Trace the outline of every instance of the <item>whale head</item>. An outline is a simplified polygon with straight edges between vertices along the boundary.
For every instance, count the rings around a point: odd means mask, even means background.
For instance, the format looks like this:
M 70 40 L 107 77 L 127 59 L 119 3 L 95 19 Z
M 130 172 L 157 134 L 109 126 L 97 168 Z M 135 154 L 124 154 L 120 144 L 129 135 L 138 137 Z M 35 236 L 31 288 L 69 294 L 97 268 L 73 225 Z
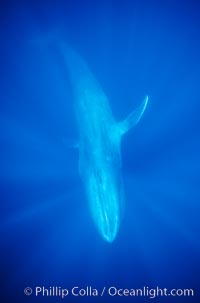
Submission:
M 88 200 L 89 200 L 91 213 L 98 230 L 101 235 L 107 242 L 111 242 L 115 239 L 118 232 L 121 218 L 121 209 L 124 202 L 123 187 L 122 180 L 120 172 L 120 167 L 113 165 L 111 160 L 106 159 L 101 167 L 95 167 L 93 166 L 91 170 L 87 179 L 87 184 L 86 184 Z

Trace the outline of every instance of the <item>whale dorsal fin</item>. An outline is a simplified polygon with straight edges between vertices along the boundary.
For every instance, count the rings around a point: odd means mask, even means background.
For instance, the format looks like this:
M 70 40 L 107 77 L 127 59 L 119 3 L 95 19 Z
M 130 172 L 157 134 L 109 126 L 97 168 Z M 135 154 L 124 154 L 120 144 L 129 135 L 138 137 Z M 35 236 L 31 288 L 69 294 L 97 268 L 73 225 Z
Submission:
M 148 100 L 148 96 L 146 96 L 142 103 L 133 111 L 130 113 L 126 119 L 119 123 L 120 133 L 121 135 L 125 134 L 128 130 L 135 126 L 140 120 L 147 106 Z

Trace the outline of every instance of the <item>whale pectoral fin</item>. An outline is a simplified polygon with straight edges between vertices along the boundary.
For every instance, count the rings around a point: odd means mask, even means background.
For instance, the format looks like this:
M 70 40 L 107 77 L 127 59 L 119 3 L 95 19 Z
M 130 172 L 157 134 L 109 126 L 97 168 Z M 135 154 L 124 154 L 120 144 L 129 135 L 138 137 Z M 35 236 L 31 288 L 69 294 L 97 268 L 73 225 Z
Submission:
M 79 149 L 80 147 L 80 146 L 79 142 L 77 142 L 73 144 L 72 147 L 74 149 Z
M 146 96 L 142 103 L 141 103 L 139 107 L 138 107 L 133 111 L 130 113 L 126 119 L 119 123 L 119 126 L 121 135 L 125 134 L 128 130 L 135 126 L 140 120 L 147 106 L 148 100 L 148 96 Z
M 68 139 L 64 137 L 63 136 L 62 142 L 67 149 L 77 149 L 77 151 L 80 147 L 80 143 L 77 141 L 69 141 L 69 139 Z

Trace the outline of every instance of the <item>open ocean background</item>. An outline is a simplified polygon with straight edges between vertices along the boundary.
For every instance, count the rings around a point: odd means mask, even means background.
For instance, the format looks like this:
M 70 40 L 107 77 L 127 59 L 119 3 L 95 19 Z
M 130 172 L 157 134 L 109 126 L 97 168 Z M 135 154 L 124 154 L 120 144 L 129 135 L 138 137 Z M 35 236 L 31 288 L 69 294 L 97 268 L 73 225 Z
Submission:
M 103 1 L 47 1 L 1 2 L 0 17 L 1 48 L 0 52 L 0 239 L 1 303 L 14 302 L 153 302 L 200 302 L 200 121 L 200 3 L 196 1 Z M 52 35 L 58 39 L 64 38 L 86 61 L 108 97 L 115 119 L 119 121 L 126 117 L 143 99 L 145 95 L 149 95 L 148 107 L 140 123 L 123 138 L 122 147 L 123 174 L 126 194 L 125 211 L 118 236 L 112 244 L 106 243 L 97 232 L 91 218 L 84 191 L 78 172 L 78 152 L 71 147 L 77 140 L 77 131 L 73 109 L 73 98 L 67 72 L 59 53 L 52 47 L 48 47 L 44 40 Z M 140 288 L 144 286 L 166 288 L 192 288 L 197 292 L 195 297 L 156 298 L 114 297 L 67 297 L 62 300 L 57 297 L 26 297 L 22 291 L 28 286 L 33 288 L 37 285 L 46 287 L 57 286 L 68 288 L 77 285 L 83 288 L 88 285 L 100 289 L 104 286 L 115 286 L 121 288 Z

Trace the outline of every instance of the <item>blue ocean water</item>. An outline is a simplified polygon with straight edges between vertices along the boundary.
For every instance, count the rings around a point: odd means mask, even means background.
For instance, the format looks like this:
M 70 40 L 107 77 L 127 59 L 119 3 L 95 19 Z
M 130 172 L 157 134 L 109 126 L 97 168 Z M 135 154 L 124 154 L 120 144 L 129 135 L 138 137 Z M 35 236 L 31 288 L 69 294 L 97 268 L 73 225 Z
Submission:
M 1 142 L 0 181 L 1 217 L 0 221 L 1 245 L 1 302 L 104 302 L 150 302 L 199 302 L 200 248 L 199 230 L 200 196 L 200 126 L 199 122 L 200 98 L 199 88 L 200 78 L 199 5 L 197 1 L 180 2 L 176 1 L 105 1 L 48 1 L 1 4 L 0 95 L 0 138 Z M 54 47 L 49 47 L 47 42 L 52 36 L 58 39 L 65 37 L 67 43 L 77 50 L 86 61 L 108 97 L 114 115 L 117 121 L 124 119 L 141 101 L 146 94 L 150 97 L 148 107 L 141 121 L 136 128 L 125 135 L 122 141 L 122 170 L 126 195 L 126 205 L 118 236 L 112 244 L 106 243 L 97 232 L 91 218 L 78 168 L 78 151 L 71 147 L 78 141 L 73 104 L 73 96 L 66 69 L 60 55 Z M 66 298 L 25 296 L 23 290 L 28 286 L 33 288 L 38 285 L 69 288 L 74 286 L 99 288 L 113 286 L 124 288 L 160 287 L 165 288 L 191 288 L 195 290 L 195 297 L 156 298 L 138 297 L 74 297 Z

